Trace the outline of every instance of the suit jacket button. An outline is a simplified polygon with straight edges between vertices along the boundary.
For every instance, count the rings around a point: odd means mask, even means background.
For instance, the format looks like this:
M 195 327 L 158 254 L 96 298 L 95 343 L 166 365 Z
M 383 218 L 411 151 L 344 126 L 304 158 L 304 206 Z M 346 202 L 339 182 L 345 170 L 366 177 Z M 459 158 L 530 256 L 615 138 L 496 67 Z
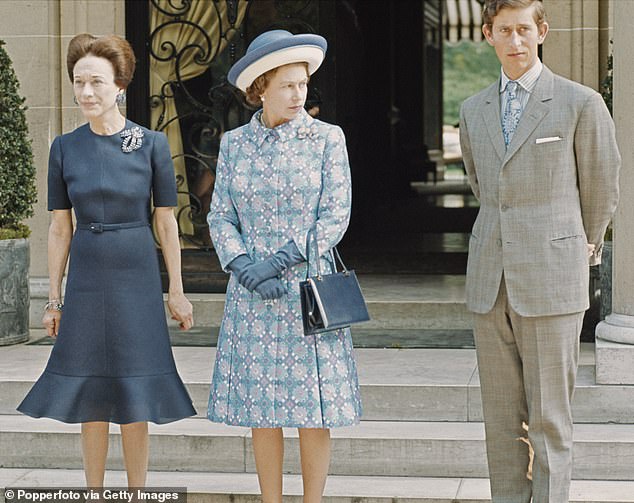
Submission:
M 509 208 L 510 207 L 504 204 L 501 206 L 501 210 L 503 211 L 507 211 Z

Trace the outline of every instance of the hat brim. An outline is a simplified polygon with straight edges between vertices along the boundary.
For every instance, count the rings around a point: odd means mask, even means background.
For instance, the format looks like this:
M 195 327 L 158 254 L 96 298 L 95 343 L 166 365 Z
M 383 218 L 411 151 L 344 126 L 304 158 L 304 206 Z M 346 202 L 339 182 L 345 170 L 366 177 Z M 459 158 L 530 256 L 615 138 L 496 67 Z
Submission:
M 253 82 L 256 78 L 268 71 L 287 64 L 306 62 L 308 66 L 308 71 L 311 76 L 320 66 L 324 60 L 326 49 L 326 41 L 319 35 L 296 35 L 292 41 L 294 45 L 289 46 L 289 40 L 280 41 L 279 48 L 268 46 L 264 46 L 252 54 L 248 54 L 235 63 L 228 73 L 228 81 L 244 92 Z

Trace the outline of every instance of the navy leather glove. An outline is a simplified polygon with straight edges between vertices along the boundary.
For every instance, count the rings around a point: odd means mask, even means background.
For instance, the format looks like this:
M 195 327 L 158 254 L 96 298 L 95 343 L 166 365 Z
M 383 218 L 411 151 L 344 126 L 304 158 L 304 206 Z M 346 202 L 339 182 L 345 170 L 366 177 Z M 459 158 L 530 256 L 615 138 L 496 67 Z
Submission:
M 286 292 L 286 291 L 280 280 L 277 278 L 270 278 L 263 281 L 255 287 L 255 292 L 261 296 L 263 300 L 272 300 L 281 298 Z
M 250 291 L 253 291 L 259 284 L 268 279 L 278 276 L 281 272 L 290 267 L 304 261 L 304 259 L 293 241 L 290 241 L 274 254 L 265 260 L 255 264 L 246 266 L 243 273 L 239 275 L 239 280 L 242 285 Z

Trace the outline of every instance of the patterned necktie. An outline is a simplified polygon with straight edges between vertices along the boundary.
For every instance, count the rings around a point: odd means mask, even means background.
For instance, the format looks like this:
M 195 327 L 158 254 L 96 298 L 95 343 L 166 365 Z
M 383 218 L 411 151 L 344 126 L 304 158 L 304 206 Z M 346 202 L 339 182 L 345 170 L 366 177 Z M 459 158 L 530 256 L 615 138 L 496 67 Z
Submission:
M 502 129 L 505 143 L 507 147 L 512 139 L 522 112 L 520 101 L 517 96 L 517 89 L 518 83 L 515 81 L 508 81 L 506 88 L 506 103 L 502 120 Z

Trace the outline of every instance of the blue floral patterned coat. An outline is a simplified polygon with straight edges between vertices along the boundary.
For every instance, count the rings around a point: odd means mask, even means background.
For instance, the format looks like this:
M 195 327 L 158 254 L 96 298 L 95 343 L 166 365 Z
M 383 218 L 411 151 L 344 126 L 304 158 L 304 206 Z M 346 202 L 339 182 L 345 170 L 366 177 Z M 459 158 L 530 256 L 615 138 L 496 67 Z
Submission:
M 351 180 L 344 135 L 340 128 L 314 119 L 304 111 L 295 119 L 270 130 L 260 123 L 261 110 L 253 116 L 249 124 L 225 133 L 222 139 L 216 172 L 216 181 L 208 221 L 214 246 L 223 268 L 239 255 L 245 254 L 257 261 L 265 259 L 290 240 L 294 241 L 301 252 L 305 254 L 307 233 L 315 224 L 322 268 L 329 266 L 325 256 L 341 239 L 348 225 L 351 205 Z M 305 262 L 283 272 L 281 279 L 288 293 L 279 300 L 265 303 L 256 292 L 251 293 L 239 284 L 233 274 L 228 284 L 224 316 L 220 331 L 208 411 L 209 420 L 230 424 L 257 427 L 293 427 L 326 428 L 354 424 L 360 420 L 361 408 L 356 367 L 349 330 L 334 331 L 314 337 L 303 336 L 298 282 L 305 278 L 307 266 Z

